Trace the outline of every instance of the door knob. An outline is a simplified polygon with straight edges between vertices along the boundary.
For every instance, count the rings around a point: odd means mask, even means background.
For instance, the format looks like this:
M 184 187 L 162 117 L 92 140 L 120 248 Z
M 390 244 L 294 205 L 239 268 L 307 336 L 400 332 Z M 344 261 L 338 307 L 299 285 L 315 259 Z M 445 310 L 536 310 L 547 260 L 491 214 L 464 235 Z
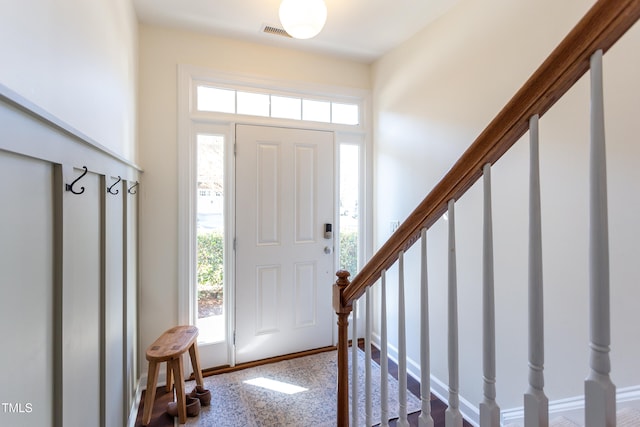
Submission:
M 331 248 L 327 246 L 325 246 L 324 251 L 325 254 L 330 254 L 331 252 Z

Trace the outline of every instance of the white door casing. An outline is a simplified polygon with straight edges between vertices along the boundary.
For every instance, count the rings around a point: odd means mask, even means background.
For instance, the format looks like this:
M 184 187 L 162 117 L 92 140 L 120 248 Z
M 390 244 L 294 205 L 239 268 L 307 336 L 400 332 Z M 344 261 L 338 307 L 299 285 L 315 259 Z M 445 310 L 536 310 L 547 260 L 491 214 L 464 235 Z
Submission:
M 237 125 L 236 131 L 236 363 L 241 363 L 331 345 L 334 319 L 331 303 L 331 288 L 334 271 L 333 236 L 325 239 L 324 224 L 334 224 L 334 136 L 332 132 L 245 125 Z

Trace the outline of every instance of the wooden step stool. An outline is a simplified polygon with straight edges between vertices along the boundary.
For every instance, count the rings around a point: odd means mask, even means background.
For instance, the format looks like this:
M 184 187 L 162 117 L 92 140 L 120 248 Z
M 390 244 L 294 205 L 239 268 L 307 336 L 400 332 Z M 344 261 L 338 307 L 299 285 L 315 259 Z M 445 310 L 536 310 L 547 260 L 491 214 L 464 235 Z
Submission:
M 144 403 L 142 425 L 147 426 L 150 422 L 155 396 L 160 363 L 167 362 L 167 372 L 166 391 L 171 391 L 173 381 L 171 377 L 175 378 L 179 424 L 186 424 L 186 403 L 183 372 L 183 361 L 182 356 L 188 349 L 197 385 L 203 386 L 203 379 L 201 371 L 197 344 L 198 328 L 194 326 L 176 326 L 166 331 L 153 343 L 149 347 L 146 352 L 146 358 L 149 362 L 147 384 Z

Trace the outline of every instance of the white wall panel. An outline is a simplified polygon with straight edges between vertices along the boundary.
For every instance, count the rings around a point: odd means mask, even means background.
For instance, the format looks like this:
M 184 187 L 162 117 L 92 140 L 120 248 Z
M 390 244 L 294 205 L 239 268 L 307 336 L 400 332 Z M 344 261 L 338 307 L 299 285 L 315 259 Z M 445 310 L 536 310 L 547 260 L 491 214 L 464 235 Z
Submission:
M 62 308 L 62 337 L 63 425 L 68 426 L 81 426 L 89 420 L 100 420 L 100 403 L 102 395 L 101 376 L 102 345 L 101 341 L 102 329 L 102 313 L 101 214 L 102 205 L 101 186 L 102 180 L 100 176 L 93 173 L 89 173 L 76 184 L 85 187 L 84 194 L 76 195 L 66 191 L 63 195 L 63 283 Z M 82 395 L 82 405 L 78 404 L 78 397 Z M 79 176 L 82 172 L 76 171 L 72 177 Z
M 139 376 L 139 370 L 137 342 L 138 337 L 137 330 L 138 323 L 137 319 L 138 291 L 137 281 L 138 275 L 137 261 L 138 255 L 138 193 L 139 189 L 133 188 L 133 194 L 127 193 L 124 200 L 126 218 L 124 222 L 125 232 L 125 240 L 124 244 L 126 257 L 124 267 L 126 284 L 125 291 L 125 341 L 126 345 L 124 366 L 126 382 L 126 409 L 132 406 L 136 391 L 137 380 Z M 131 188 L 134 183 L 129 182 L 127 186 Z
M 123 199 L 126 195 L 126 189 L 121 181 L 115 185 L 105 196 L 105 221 L 104 225 L 105 247 L 105 304 L 105 341 L 104 345 L 105 357 L 105 405 L 107 409 L 105 413 L 105 426 L 118 426 L 125 423 L 124 416 L 124 360 L 123 356 L 125 342 L 123 338 L 124 324 L 124 311 L 123 240 Z M 117 178 L 108 177 L 105 185 L 112 186 Z
M 53 426 L 53 362 L 54 348 L 53 306 L 54 296 L 53 269 L 53 227 L 52 168 L 50 164 L 0 151 L 0 314 L 2 318 L 0 333 L 2 348 L 0 352 L 0 403 L 0 425 L 13 426 L 30 425 Z
M 137 338 L 135 332 L 137 319 L 137 202 L 125 216 L 123 199 L 125 188 L 121 183 L 120 196 L 105 212 L 105 176 L 123 175 L 132 181 L 140 178 L 134 166 L 77 135 L 73 137 L 57 128 L 69 128 L 56 117 L 40 117 L 40 111 L 16 108 L 0 96 L 0 236 L 0 324 L 12 327 L 2 331 L 3 348 L 17 350 L 4 352 L 0 360 L 2 380 L 0 387 L 0 399 L 8 408 L 0 407 L 0 425 L 26 426 L 43 425 L 85 426 L 88 422 L 100 426 L 122 426 L 126 421 L 125 414 L 130 411 L 137 384 Z M 124 245 L 124 219 L 133 223 L 126 252 Z M 78 179 L 72 189 L 82 194 L 65 191 L 65 186 Z M 131 322 L 126 332 L 124 321 L 125 310 Z M 5 414 L 15 409 L 22 418 Z M 125 294 L 131 302 L 125 307 Z M 84 164 L 90 167 L 84 176 Z M 125 273 L 125 251 L 128 260 Z

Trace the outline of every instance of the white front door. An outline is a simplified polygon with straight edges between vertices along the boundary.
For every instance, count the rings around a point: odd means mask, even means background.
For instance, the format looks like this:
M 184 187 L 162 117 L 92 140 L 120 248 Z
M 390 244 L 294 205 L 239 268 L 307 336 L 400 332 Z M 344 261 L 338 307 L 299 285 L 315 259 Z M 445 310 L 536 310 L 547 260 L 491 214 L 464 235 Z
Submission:
M 331 302 L 331 287 L 334 275 L 333 234 L 325 236 L 325 224 L 334 224 L 334 136 L 332 132 L 245 125 L 237 125 L 236 130 L 236 334 L 235 340 L 236 362 L 241 363 L 331 345 L 334 319 Z

